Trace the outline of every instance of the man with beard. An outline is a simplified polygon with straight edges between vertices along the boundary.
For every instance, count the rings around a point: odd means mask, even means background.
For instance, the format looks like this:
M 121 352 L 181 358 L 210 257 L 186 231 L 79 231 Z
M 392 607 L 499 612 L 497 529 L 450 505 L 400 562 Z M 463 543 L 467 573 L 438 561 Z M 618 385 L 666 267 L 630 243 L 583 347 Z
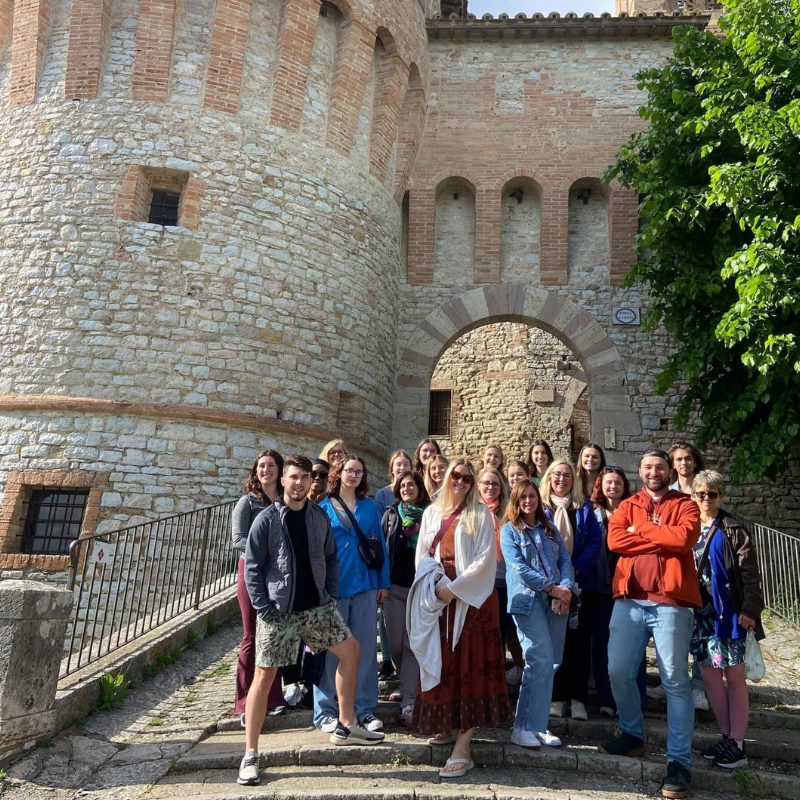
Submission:
M 643 484 L 641 491 L 622 502 L 609 522 L 607 542 L 610 549 L 620 555 L 613 581 L 615 602 L 610 628 L 609 655 L 609 676 L 618 709 L 621 735 L 599 747 L 600 751 L 611 755 L 644 756 L 644 722 L 636 674 L 650 636 L 655 640 L 659 673 L 666 692 L 668 730 L 666 775 L 662 784 L 662 797 L 681 798 L 688 796 L 691 777 L 691 752 L 694 724 L 694 711 L 687 665 L 693 625 L 693 610 L 701 605 L 692 549 L 700 535 L 698 508 L 690 497 L 669 488 L 671 463 L 668 453 L 656 449 L 646 451 L 640 459 L 639 474 Z
M 312 462 L 304 456 L 293 455 L 284 459 L 283 493 L 255 519 L 250 528 L 245 555 L 245 581 L 252 604 L 258 614 L 256 626 L 256 668 L 246 707 L 246 752 L 240 766 L 238 784 L 249 785 L 259 784 L 258 742 L 266 710 L 268 693 L 278 667 L 294 663 L 302 639 L 315 654 L 327 649 L 339 658 L 335 681 L 339 705 L 339 718 L 329 740 L 336 745 L 372 745 L 384 740 L 384 734 L 367 730 L 356 721 L 354 699 L 361 649 L 336 607 L 339 594 L 339 566 L 336 546 L 328 517 L 318 506 L 307 499 L 311 483 Z

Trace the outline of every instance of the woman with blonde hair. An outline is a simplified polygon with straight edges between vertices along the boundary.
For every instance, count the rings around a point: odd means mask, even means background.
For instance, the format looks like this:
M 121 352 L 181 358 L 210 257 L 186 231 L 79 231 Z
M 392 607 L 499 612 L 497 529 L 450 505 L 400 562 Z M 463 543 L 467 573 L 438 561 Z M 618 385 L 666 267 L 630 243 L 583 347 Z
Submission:
M 430 457 L 425 464 L 423 477 L 426 490 L 431 498 L 435 496 L 442 484 L 446 473 L 449 462 L 447 458 L 441 454 L 437 454 Z
M 323 448 L 319 455 L 319 459 L 326 461 L 329 465 L 331 470 L 336 466 L 342 463 L 347 454 L 347 449 L 343 439 L 336 439 L 328 442 Z
M 591 645 L 598 590 L 597 560 L 602 542 L 602 533 L 590 500 L 585 498 L 573 464 L 564 459 L 555 459 L 547 469 L 542 479 L 540 490 L 543 507 L 549 520 L 558 530 L 570 555 L 580 596 L 580 607 L 571 609 L 566 636 L 564 654 L 561 666 L 555 676 L 551 709 L 551 716 L 564 716 L 566 701 L 571 701 L 571 718 L 587 720 L 586 704 L 591 666 Z
M 504 472 L 504 465 L 505 461 L 503 449 L 497 443 L 490 443 L 485 447 L 480 464 L 480 468 L 487 467 L 491 467 L 496 469 L 505 479 Z
M 439 562 L 446 576 L 437 583 L 436 596 L 445 605 L 439 617 L 441 664 L 438 685 L 421 692 L 414 710 L 414 723 L 423 734 L 435 734 L 429 741 L 433 745 L 454 745 L 451 756 L 440 772 L 441 777 L 459 777 L 475 766 L 470 758 L 471 741 L 477 727 L 495 727 L 511 719 L 500 634 L 498 600 L 494 586 L 497 558 L 494 526 L 489 510 L 480 503 L 475 471 L 468 459 L 460 457 L 451 461 L 436 501 L 424 511 L 417 544 L 416 563 L 418 569 L 424 557 L 431 556 Z

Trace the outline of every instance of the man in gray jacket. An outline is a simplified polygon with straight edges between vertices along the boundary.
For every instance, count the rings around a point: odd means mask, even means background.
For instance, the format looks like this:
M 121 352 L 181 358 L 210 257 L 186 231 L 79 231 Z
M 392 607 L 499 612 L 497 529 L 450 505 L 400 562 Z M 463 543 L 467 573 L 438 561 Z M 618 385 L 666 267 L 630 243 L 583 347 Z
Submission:
M 311 480 L 312 462 L 304 456 L 294 455 L 285 458 L 283 474 L 283 494 L 257 516 L 250 529 L 245 556 L 245 583 L 253 606 L 257 612 L 255 674 L 248 695 L 245 715 L 246 731 L 246 752 L 240 766 L 238 783 L 248 785 L 259 784 L 258 739 L 265 716 L 269 691 L 278 667 L 294 663 L 302 640 L 315 652 L 329 650 L 340 659 L 336 675 L 336 689 L 339 702 L 339 721 L 329 740 L 336 745 L 370 745 L 383 741 L 383 733 L 368 730 L 356 722 L 354 700 L 361 649 L 337 609 L 338 589 L 338 564 L 335 542 L 327 515 L 307 499 Z

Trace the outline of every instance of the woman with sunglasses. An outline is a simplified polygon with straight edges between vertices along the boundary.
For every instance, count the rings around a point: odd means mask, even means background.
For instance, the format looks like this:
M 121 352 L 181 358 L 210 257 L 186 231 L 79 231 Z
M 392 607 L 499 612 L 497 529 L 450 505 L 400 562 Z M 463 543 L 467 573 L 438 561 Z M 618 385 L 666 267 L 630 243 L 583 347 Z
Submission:
M 597 559 L 601 544 L 601 532 L 590 500 L 584 498 L 575 470 L 571 463 L 563 459 L 557 459 L 551 463 L 544 475 L 540 488 L 542 501 L 546 515 L 558 530 L 570 556 L 575 575 L 575 581 L 580 590 L 580 608 L 573 607 L 568 623 L 563 660 L 554 680 L 551 716 L 564 717 L 566 701 L 570 701 L 572 719 L 587 720 L 586 704 L 591 666 L 591 637 L 594 624 L 595 600 L 597 589 Z
M 540 439 L 536 439 L 531 444 L 529 448 L 526 463 L 531 476 L 531 480 L 539 489 L 542 478 L 547 468 L 552 462 L 554 458 L 549 444 L 546 440 Z
M 612 691 L 608 671 L 608 644 L 610 636 L 610 625 L 614 604 L 612 581 L 618 558 L 607 546 L 608 522 L 617 509 L 621 501 L 631 496 L 630 484 L 623 469 L 612 466 L 605 466 L 599 471 L 591 499 L 594 509 L 594 514 L 600 527 L 602 541 L 597 560 L 597 592 L 593 597 L 595 609 L 594 629 L 592 635 L 592 668 L 601 716 L 613 718 L 616 714 L 616 704 Z M 646 656 L 641 663 L 637 679 L 643 712 L 646 709 Z
M 388 699 L 400 702 L 399 726 L 413 730 L 413 713 L 420 673 L 419 666 L 410 646 L 406 622 L 406 614 L 408 595 L 414 580 L 416 567 L 415 560 L 417 542 L 424 509 L 431 503 L 421 477 L 409 469 L 397 476 L 393 489 L 394 502 L 386 509 L 382 519 L 382 528 L 387 541 L 391 587 L 382 609 L 385 621 L 389 646 L 399 679 L 399 692 Z
M 470 757 L 471 741 L 477 727 L 495 727 L 511 719 L 500 634 L 498 601 L 494 586 L 497 558 L 494 526 L 489 510 L 480 503 L 474 468 L 466 458 L 460 457 L 451 462 L 437 499 L 423 514 L 416 554 L 417 567 L 438 538 L 433 556 L 441 563 L 447 579 L 438 584 L 436 595 L 445 605 L 439 620 L 441 655 L 440 683 L 433 688 L 420 694 L 414 711 L 414 721 L 421 733 L 435 735 L 428 741 L 435 746 L 453 745 L 452 753 L 439 775 L 448 778 L 462 776 L 474 766 Z
M 512 657 L 513 665 L 506 673 L 507 684 L 517 686 L 521 681 L 524 662 L 521 648 L 512 619 L 507 610 L 508 600 L 506 578 L 506 568 L 500 546 L 500 520 L 505 512 L 506 498 L 506 486 L 502 474 L 494 467 L 484 467 L 478 474 L 479 501 L 491 510 L 495 533 L 497 556 L 497 567 L 495 581 L 495 588 L 498 594 L 501 640 L 504 656 L 507 645 Z
M 511 739 L 512 743 L 522 747 L 537 748 L 543 745 L 560 746 L 562 742 L 547 729 L 549 704 L 552 693 L 554 673 L 561 662 L 570 603 L 576 589 L 572 564 L 562 538 L 545 514 L 537 487 L 526 479 L 514 486 L 501 529 L 501 547 L 507 567 L 508 609 L 515 621 L 525 653 L 525 665 Z
M 764 634 L 760 619 L 764 604 L 756 553 L 748 533 L 738 520 L 720 507 L 725 492 L 722 475 L 715 471 L 703 470 L 696 475 L 692 484 L 692 496 L 700 510 L 701 535 L 694 549 L 702 602 L 702 609 L 695 612 L 694 628 L 690 649 L 700 668 L 711 707 L 722 733 L 721 741 L 703 752 L 703 756 L 715 765 L 729 769 L 736 769 L 748 765 L 744 742 L 749 712 L 749 702 L 744 660 L 747 632 L 754 631 L 757 640 L 763 638 Z
M 429 458 L 424 467 L 423 478 L 426 490 L 429 496 L 433 499 L 441 487 L 446 473 L 449 462 L 447 458 L 441 454 L 435 454 Z
M 412 468 L 416 473 L 424 477 L 424 469 L 427 461 L 434 455 L 441 454 L 441 449 L 437 441 L 432 438 L 426 438 L 421 440 L 416 449 L 414 454 Z
M 256 614 L 247 591 L 244 578 L 244 555 L 251 526 L 256 517 L 279 496 L 283 489 L 281 479 L 283 468 L 283 457 L 276 450 L 263 450 L 254 460 L 244 484 L 244 494 L 237 502 L 233 510 L 232 521 L 233 548 L 239 552 L 237 587 L 237 597 L 243 624 L 243 635 L 238 658 L 235 693 L 235 713 L 240 715 L 241 723 L 243 728 L 247 694 L 252 683 L 255 670 L 255 648 Z M 286 705 L 282 692 L 282 676 L 280 670 L 272 683 L 268 699 L 268 712 L 272 715 L 283 713 Z
M 319 504 L 324 500 L 327 495 L 328 480 L 330 468 L 328 463 L 322 459 L 316 459 L 312 462 L 311 483 L 308 498 L 312 503 Z
M 385 541 L 374 501 L 367 497 L 369 489 L 367 471 L 364 460 L 357 456 L 349 455 L 331 470 L 329 496 L 319 505 L 328 515 L 336 544 L 339 567 L 339 598 L 337 606 L 345 622 L 360 645 L 361 655 L 356 686 L 355 707 L 357 722 L 370 731 L 382 731 L 383 723 L 373 715 L 378 699 L 378 682 L 376 620 L 377 607 L 384 601 L 390 587 L 388 558 Z M 318 686 L 314 686 L 314 725 L 326 732 L 334 732 L 338 718 L 335 681 L 338 659 L 328 652 L 322 677 Z M 369 569 L 360 552 L 358 528 L 368 538 L 380 540 L 385 560 L 379 569 Z

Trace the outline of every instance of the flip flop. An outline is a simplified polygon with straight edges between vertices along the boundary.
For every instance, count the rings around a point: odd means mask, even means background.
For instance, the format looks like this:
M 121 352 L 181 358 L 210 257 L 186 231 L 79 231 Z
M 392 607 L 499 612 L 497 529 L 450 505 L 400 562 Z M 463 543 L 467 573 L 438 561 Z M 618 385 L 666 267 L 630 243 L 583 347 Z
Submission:
M 451 758 L 446 761 L 445 767 L 450 765 L 459 764 L 464 765 L 460 768 L 452 771 L 445 771 L 443 767 L 439 772 L 440 777 L 447 778 L 455 778 L 463 776 L 474 767 L 474 763 L 471 759 L 459 758 Z
M 452 732 L 449 736 L 442 738 L 438 738 L 432 737 L 427 740 L 429 745 L 436 746 L 442 746 L 452 744 L 456 742 L 457 735 Z

